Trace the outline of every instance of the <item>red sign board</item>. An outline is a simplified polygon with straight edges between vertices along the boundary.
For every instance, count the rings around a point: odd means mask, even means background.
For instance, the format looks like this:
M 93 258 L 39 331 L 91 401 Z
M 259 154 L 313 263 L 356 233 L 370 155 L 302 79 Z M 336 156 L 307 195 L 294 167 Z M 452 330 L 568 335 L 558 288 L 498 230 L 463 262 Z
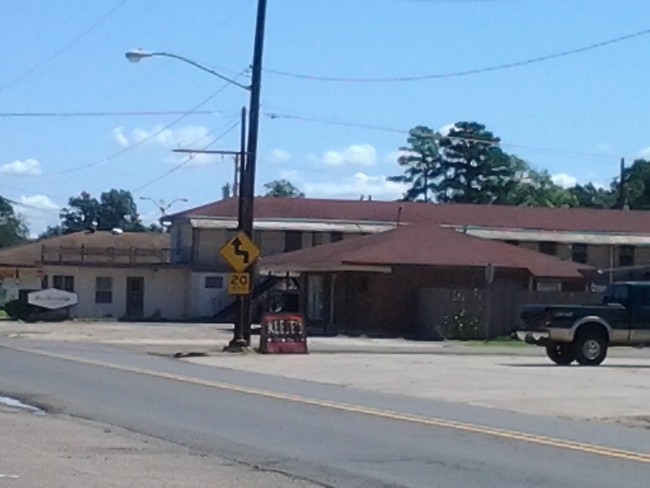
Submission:
M 263 314 L 260 335 L 260 344 L 259 351 L 263 353 L 286 354 L 304 354 L 308 353 L 306 330 L 303 316 L 301 314 L 289 313 L 279 313 L 275 314 Z

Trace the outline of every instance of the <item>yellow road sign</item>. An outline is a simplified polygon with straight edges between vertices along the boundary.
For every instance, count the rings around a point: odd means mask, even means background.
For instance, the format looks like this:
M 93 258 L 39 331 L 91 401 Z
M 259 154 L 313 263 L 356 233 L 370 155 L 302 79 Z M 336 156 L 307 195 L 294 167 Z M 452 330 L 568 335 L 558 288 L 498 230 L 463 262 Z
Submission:
M 256 260 L 260 252 L 257 247 L 245 233 L 239 232 L 221 248 L 220 253 L 223 258 L 228 262 L 234 271 L 238 272 L 242 272 Z
M 227 290 L 229 294 L 234 295 L 247 295 L 250 291 L 250 273 L 228 273 L 228 286 Z

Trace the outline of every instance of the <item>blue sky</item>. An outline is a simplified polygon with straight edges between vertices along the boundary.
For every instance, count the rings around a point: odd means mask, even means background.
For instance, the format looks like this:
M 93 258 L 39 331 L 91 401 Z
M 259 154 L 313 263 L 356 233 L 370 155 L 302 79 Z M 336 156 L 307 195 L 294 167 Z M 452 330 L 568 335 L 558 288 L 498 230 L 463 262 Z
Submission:
M 182 162 L 172 147 L 201 147 L 231 129 L 212 149 L 237 149 L 239 139 L 237 123 L 240 106 L 247 104 L 247 93 L 183 63 L 158 57 L 132 64 L 123 55 L 131 47 L 182 54 L 247 84 L 246 68 L 251 61 L 255 0 L 4 0 L 0 24 L 0 122 L 0 194 L 26 205 L 17 209 L 28 217 L 34 233 L 57 221 L 57 213 L 70 196 L 85 190 L 97 195 L 111 188 L 124 188 L 154 199 L 188 198 L 174 210 L 218 199 L 221 186 L 232 179 L 231 159 L 198 157 L 167 176 L 161 177 Z M 399 172 L 394 153 L 405 140 L 403 132 L 420 123 L 436 129 L 459 120 L 478 120 L 503 139 L 503 147 L 570 184 L 574 179 L 607 185 L 617 171 L 619 157 L 635 158 L 650 153 L 649 35 L 559 59 L 476 75 L 400 83 L 331 83 L 292 78 L 264 72 L 258 187 L 275 178 L 289 178 L 309 196 L 341 198 L 372 194 L 375 199 L 399 197 L 402 189 L 384 179 Z M 650 8 L 645 0 L 269 0 L 265 60 L 266 69 L 312 75 L 364 79 L 447 73 L 509 63 L 579 47 L 650 28 Z M 10 112 L 178 112 L 174 114 L 77 117 L 10 117 Z M 147 221 L 157 216 L 152 202 L 137 202 Z M 348 122 L 358 128 L 315 121 Z M 193 108 L 210 113 L 182 115 Z M 269 118 L 269 113 L 297 116 Z M 370 126 L 385 127 L 393 131 L 372 130 Z

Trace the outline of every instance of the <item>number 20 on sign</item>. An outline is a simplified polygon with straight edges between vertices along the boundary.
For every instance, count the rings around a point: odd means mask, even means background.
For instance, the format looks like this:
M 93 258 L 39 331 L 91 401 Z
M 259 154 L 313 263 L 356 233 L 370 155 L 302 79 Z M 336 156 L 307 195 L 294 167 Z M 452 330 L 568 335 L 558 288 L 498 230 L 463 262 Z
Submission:
M 250 273 L 228 273 L 228 293 L 231 295 L 247 295 L 250 291 Z

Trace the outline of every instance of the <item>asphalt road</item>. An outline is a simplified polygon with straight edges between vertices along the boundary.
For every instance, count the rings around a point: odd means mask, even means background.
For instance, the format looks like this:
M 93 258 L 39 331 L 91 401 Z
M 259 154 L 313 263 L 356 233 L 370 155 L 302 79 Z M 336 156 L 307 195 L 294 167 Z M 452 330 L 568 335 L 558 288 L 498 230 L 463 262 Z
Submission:
M 480 487 L 489 488 L 648 487 L 650 483 L 650 432 L 639 429 L 516 414 L 499 410 L 354 390 L 347 388 L 191 364 L 107 346 L 2 339 L 0 343 L 0 394 L 17 396 L 55 413 L 61 412 L 112 424 L 187 446 L 199 452 L 217 454 L 272 471 L 283 472 L 328 486 L 345 487 Z M 436 388 L 434 373 L 430 387 Z

